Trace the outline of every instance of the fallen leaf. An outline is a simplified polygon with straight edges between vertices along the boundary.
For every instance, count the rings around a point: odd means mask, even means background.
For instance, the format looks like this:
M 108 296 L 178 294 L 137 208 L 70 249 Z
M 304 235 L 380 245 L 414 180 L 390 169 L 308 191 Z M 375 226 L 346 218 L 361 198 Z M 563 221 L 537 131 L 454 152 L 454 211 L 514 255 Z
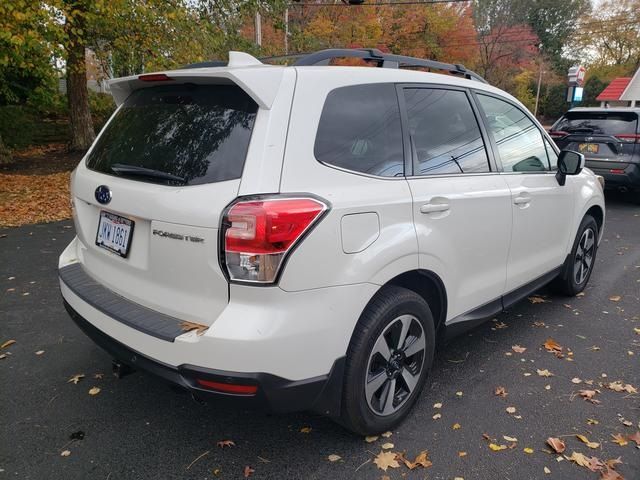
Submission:
M 0 354 L 0 359 L 4 359 L 8 357 L 7 356 L 6 354 Z
M 506 408 L 506 412 L 510 414 L 514 414 L 516 412 L 516 408 L 511 406 Z
M 586 467 L 593 472 L 598 471 L 603 465 L 601 461 L 595 457 L 587 457 L 581 453 L 573 451 L 571 457 L 564 457 L 568 460 L 573 462 L 580 466 Z
M 550 338 L 548 338 L 544 343 L 543 345 L 546 350 L 550 352 L 555 353 L 562 352 L 563 348 L 560 344 L 557 343 L 554 339 Z
M 300 433 L 304 433 L 307 434 L 311 432 L 312 430 L 312 428 L 307 426 L 308 427 L 303 427 L 300 429 Z
M 459 451 L 458 454 L 459 457 L 463 457 L 467 456 L 467 452 L 463 451 Z
M 91 395 L 94 396 L 98 394 L 98 393 L 102 390 L 98 387 L 93 386 L 88 392 L 90 396 Z
M 35 355 L 39 356 L 45 353 L 45 351 L 43 350 L 38 350 L 40 351 L 36 351 L 35 354 Z
M 388 438 L 392 436 L 394 434 L 390 431 L 387 431 L 381 434 L 381 436 L 385 438 Z
M 71 452 L 69 450 L 65 450 L 61 452 L 60 456 L 65 457 L 66 457 L 70 456 Z
M 491 444 L 490 442 L 489 447 L 492 451 L 497 451 L 506 450 L 508 447 L 505 445 L 500 445 L 492 443 Z
M 93 379 L 99 379 L 99 380 L 103 379 L 104 375 L 103 373 L 95 373 L 93 377 L 95 378 Z
M 528 454 L 532 454 L 534 453 L 534 449 L 527 447 L 528 448 L 524 448 L 523 451 Z
M 621 420 L 620 418 L 620 422 L 624 425 L 629 427 L 633 425 L 632 421 L 626 420 L 622 418 Z
M 442 403 L 435 403 L 433 406 L 434 409 L 438 409 L 442 408 Z
M 457 393 L 456 391 L 456 396 L 461 397 L 463 396 L 463 392 L 462 391 L 458 391 Z
M 504 329 L 508 328 L 508 325 L 506 323 L 502 322 L 497 322 L 499 323 L 495 323 L 494 328 L 497 329 Z
M 634 327 L 634 332 L 639 335 L 640 335 L 640 328 Z
M 201 336 L 209 327 L 205 325 L 198 323 L 187 321 L 182 321 L 180 324 L 181 329 L 186 332 L 195 331 L 198 336 Z
M 607 388 L 617 392 L 621 392 L 625 391 L 625 392 L 633 394 L 638 392 L 636 388 L 629 384 L 624 384 L 624 383 L 620 381 L 616 381 L 603 385 Z
M 512 350 L 517 353 L 524 353 L 526 350 L 526 348 L 519 345 L 514 345 L 513 347 L 512 345 Z
M 563 441 L 556 437 L 549 437 L 547 440 L 547 444 L 557 453 L 561 454 L 565 451 L 566 447 L 565 443 Z
M 335 454 L 332 454 L 327 457 L 330 462 L 335 462 L 341 460 L 341 458 L 340 456 Z
M 576 377 L 575 377 L 573 378 L 572 378 L 571 382 L 575 384 L 579 384 L 583 382 L 582 381 L 580 378 Z
M 394 448 L 394 444 L 389 442 L 387 443 L 385 443 L 380 447 L 384 450 L 389 450 Z
M 505 441 L 510 442 L 516 442 L 518 441 L 517 438 L 504 435 L 503 438 Z
M 590 402 L 596 404 L 600 403 L 599 400 L 592 398 L 600 391 L 596 390 L 581 390 L 578 392 L 581 397 Z
M 551 472 L 551 470 L 547 467 L 545 466 L 543 470 L 545 474 L 550 474 Z
M 244 477 L 245 478 L 247 478 L 251 476 L 255 471 L 254 469 L 249 466 L 245 466 L 243 471 Z
M 598 420 L 590 418 L 587 419 L 587 424 L 590 425 L 597 425 L 599 424 Z
M 400 466 L 396 458 L 396 454 L 393 452 L 386 451 L 388 452 L 381 451 L 374 459 L 374 463 L 378 466 L 378 468 L 386 472 L 388 468 L 397 468 Z
M 542 370 L 538 369 L 537 368 L 537 373 L 539 376 L 548 377 L 554 376 L 554 374 L 552 373 L 547 369 Z
M 221 448 L 237 446 L 233 440 L 221 440 L 216 443 L 217 446 Z
M 537 295 L 535 296 L 528 297 L 528 300 L 533 304 L 546 303 L 550 303 L 550 301 L 543 298 L 544 297 L 538 296 Z
M 619 434 L 612 434 L 613 442 L 614 443 L 618 444 L 620 446 L 625 446 L 628 444 L 628 440 L 623 435 L 618 433 Z
M 545 385 L 545 390 L 549 390 L 551 389 L 551 385 Z
M 636 445 L 640 446 L 640 430 L 635 433 L 635 434 L 627 436 L 628 440 L 632 441 L 636 443 Z
M 12 345 L 16 343 L 16 341 L 12 339 L 6 341 L 0 345 L 0 349 L 3 349 Z
M 622 297 L 619 295 L 613 295 L 609 297 L 609 300 L 613 302 L 618 302 L 620 301 Z
M 438 413 L 432 416 L 434 417 L 431 417 L 435 420 L 437 420 L 441 418 L 442 417 L 440 413 Z
M 596 442 L 591 442 L 587 437 L 583 435 L 577 434 L 576 437 L 581 441 L 587 445 L 587 447 L 592 448 L 590 449 L 595 449 L 600 447 L 600 444 Z
M 453 430 L 457 430 L 461 428 L 461 425 L 458 423 L 454 423 L 456 424 L 453 424 L 452 428 Z
M 416 457 L 414 461 L 407 459 L 404 453 L 397 454 L 397 459 L 403 462 L 409 470 L 413 470 L 421 465 L 424 469 L 432 466 L 432 462 L 428 459 L 428 451 L 421 451 Z
M 494 392 L 496 396 L 505 397 L 509 394 L 507 392 L 504 386 L 498 386 L 497 388 L 496 386 L 495 392 Z
M 380 437 L 376 436 L 367 436 L 366 435 L 365 440 L 368 443 L 372 443 L 376 441 Z
M 624 480 L 624 476 L 623 478 L 619 473 L 612 469 L 608 467 L 607 466 L 606 470 L 602 471 L 601 472 L 600 480 Z
M 622 463 L 621 457 L 619 457 L 615 459 L 610 459 L 605 462 L 605 465 L 610 468 L 614 470 L 617 465 Z
M 78 384 L 78 383 L 81 379 L 85 377 L 85 375 L 83 374 L 75 374 L 77 375 L 73 375 L 67 382 L 67 383 L 71 383 Z

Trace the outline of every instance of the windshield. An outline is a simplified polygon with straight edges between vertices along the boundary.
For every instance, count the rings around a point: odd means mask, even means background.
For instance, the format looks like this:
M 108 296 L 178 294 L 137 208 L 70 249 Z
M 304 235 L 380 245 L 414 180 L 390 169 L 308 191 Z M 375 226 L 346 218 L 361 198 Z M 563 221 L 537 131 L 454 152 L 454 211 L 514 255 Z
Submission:
M 569 112 L 555 125 L 554 130 L 570 133 L 581 133 L 594 134 L 613 135 L 636 134 L 637 124 L 637 116 L 635 113 L 613 112 Z
M 241 176 L 258 106 L 240 87 L 225 85 L 202 85 L 184 84 L 141 89 L 131 93 L 94 146 L 87 160 L 87 167 L 100 172 L 125 176 L 130 179 L 171 185 L 195 185 L 235 179 Z M 184 182 L 171 181 L 171 176 L 182 178 Z

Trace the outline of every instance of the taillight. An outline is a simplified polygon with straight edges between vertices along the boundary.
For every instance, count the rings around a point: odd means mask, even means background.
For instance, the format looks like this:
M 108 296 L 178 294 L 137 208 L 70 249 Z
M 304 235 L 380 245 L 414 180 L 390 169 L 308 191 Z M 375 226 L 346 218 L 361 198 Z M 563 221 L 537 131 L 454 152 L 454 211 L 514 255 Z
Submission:
M 283 197 L 241 201 L 232 205 L 225 215 L 223 221 L 223 242 L 221 255 L 230 280 L 265 284 L 274 283 L 287 255 L 301 238 L 319 219 L 329 206 L 323 202 L 313 198 L 289 198 Z
M 627 143 L 640 143 L 640 135 L 630 134 L 623 134 L 619 135 L 616 135 L 616 138 L 621 141 Z
M 563 138 L 569 135 L 569 133 L 564 131 L 556 131 L 550 130 L 549 133 L 552 139 L 558 139 Z
M 167 81 L 169 81 L 174 80 L 170 77 L 169 77 L 165 74 L 144 74 L 138 76 L 138 80 L 148 82 Z

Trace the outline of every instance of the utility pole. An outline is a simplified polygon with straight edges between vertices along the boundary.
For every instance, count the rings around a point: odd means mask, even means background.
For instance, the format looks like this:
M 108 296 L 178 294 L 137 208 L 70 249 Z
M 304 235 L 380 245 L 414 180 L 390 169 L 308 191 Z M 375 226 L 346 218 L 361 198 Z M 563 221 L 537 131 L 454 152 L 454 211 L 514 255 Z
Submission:
M 288 48 L 289 26 L 289 11 L 288 6 L 285 10 L 284 17 L 285 28 L 284 37 L 284 54 L 288 56 Z
M 543 71 L 543 64 L 541 52 L 541 45 L 539 45 L 539 73 L 537 87 L 536 97 L 534 111 L 534 116 L 537 116 L 541 86 Z
M 261 47 L 262 43 L 261 21 L 261 16 L 259 11 L 256 11 L 255 16 L 255 42 L 258 47 Z

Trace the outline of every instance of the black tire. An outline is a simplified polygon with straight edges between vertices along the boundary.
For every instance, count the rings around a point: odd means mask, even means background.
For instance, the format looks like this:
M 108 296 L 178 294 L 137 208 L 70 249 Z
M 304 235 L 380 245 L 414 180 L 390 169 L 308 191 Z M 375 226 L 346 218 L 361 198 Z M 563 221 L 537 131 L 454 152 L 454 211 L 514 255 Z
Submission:
M 435 346 L 435 330 L 433 317 L 428 305 L 423 298 L 411 290 L 390 285 L 380 290 L 365 308 L 356 326 L 348 349 L 345 368 L 342 409 L 340 423 L 352 432 L 363 435 L 370 435 L 393 429 L 406 417 L 419 397 L 433 362 Z M 370 378 L 376 379 L 368 384 L 369 391 L 373 391 L 373 384 L 382 381 L 386 382 L 379 389 L 381 401 L 378 405 L 376 395 L 367 395 L 365 384 Z M 382 355 L 373 351 L 380 348 L 382 342 L 389 348 L 390 358 L 386 363 Z M 375 413 L 373 403 L 383 408 L 387 405 L 396 410 L 391 413 L 384 411 Z M 388 400 L 389 385 L 394 385 L 390 405 L 383 401 L 383 396 Z M 409 325 L 403 341 L 401 339 L 405 323 Z M 404 378 L 412 378 L 413 388 Z M 401 343 L 403 348 L 395 348 L 394 344 Z M 374 364 L 377 373 L 371 374 Z
M 596 259 L 598 235 L 598 227 L 597 223 L 593 217 L 589 215 L 585 215 L 580 225 L 570 254 L 567 259 L 560 275 L 552 283 L 553 288 L 560 293 L 569 296 L 574 296 L 584 290 L 590 278 Z M 593 243 L 590 255 L 590 260 L 587 273 L 581 273 L 578 269 L 581 261 L 584 270 L 588 256 L 589 249 L 586 249 L 587 255 L 584 254 L 584 246 L 582 243 L 588 229 L 593 237 Z

